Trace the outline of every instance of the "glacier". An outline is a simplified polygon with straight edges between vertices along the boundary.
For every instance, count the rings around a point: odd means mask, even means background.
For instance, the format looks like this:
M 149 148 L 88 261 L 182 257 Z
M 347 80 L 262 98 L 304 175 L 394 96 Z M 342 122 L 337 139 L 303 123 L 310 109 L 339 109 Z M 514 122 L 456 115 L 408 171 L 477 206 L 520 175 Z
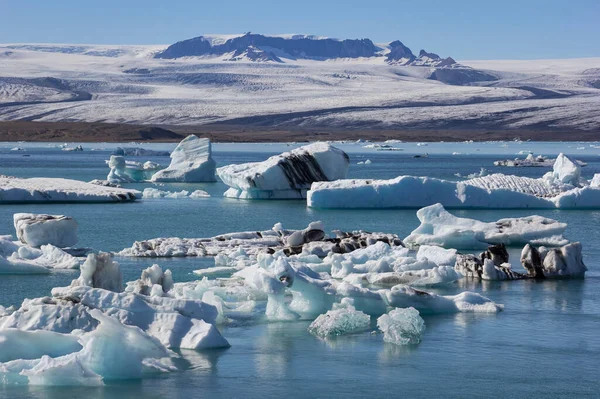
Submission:
M 297 199 L 306 197 L 306 193 L 312 182 L 337 180 L 346 177 L 349 165 L 349 157 L 345 152 L 324 142 L 318 142 L 271 157 L 263 162 L 258 162 L 225 166 L 217 169 L 217 174 L 224 183 L 230 187 L 224 195 L 231 198 L 256 199 Z
M 153 182 L 212 182 L 216 181 L 215 172 L 216 164 L 212 157 L 211 143 L 209 139 L 202 139 L 194 135 L 190 135 L 181 141 L 171 154 L 171 163 L 167 168 L 154 173 L 150 179 Z

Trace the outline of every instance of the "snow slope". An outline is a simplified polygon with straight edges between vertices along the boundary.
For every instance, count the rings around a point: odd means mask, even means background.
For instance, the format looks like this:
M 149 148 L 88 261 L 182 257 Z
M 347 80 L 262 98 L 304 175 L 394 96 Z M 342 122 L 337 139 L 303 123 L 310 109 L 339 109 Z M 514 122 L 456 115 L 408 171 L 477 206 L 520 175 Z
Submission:
M 241 53 L 238 61 L 229 61 L 235 54 L 167 59 L 153 57 L 168 46 L 71 45 L 39 44 L 0 44 L 0 120 L 26 119 L 41 121 L 95 121 L 125 123 L 205 124 L 219 122 L 273 126 L 330 126 L 346 128 L 393 128 L 494 127 L 513 128 L 542 127 L 591 130 L 600 128 L 600 59 L 513 61 L 459 61 L 465 68 L 440 68 L 387 64 L 384 57 L 333 58 L 322 61 L 310 59 L 287 59 L 283 62 L 254 62 Z M 216 44 L 235 36 L 210 36 Z

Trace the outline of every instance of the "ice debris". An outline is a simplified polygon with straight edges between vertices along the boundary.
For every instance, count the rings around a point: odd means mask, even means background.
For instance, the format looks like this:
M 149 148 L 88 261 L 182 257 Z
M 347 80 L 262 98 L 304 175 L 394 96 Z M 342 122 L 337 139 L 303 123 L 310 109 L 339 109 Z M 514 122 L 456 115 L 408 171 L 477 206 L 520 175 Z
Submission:
M 399 345 L 414 345 L 420 343 L 425 329 L 425 324 L 418 311 L 412 307 L 407 308 L 397 308 L 392 310 L 388 313 L 381 316 L 377 319 L 377 325 L 384 335 L 384 341 Z

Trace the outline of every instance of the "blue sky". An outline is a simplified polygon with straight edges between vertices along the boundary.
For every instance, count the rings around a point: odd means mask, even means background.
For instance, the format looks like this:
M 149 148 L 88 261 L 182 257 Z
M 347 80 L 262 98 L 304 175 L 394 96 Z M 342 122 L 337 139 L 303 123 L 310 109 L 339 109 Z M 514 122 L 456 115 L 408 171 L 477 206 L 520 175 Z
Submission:
M 526 59 L 588 57 L 600 57 L 600 0 L 493 0 L 428 0 L 424 1 L 380 0 L 341 0 L 337 1 L 317 0 L 274 1 L 270 0 L 169 0 L 0 0 L 0 43 L 78 43 L 101 44 L 166 44 L 207 33 L 236 33 L 248 31 L 271 34 L 282 33 L 305 33 L 342 38 L 369 38 L 376 42 L 387 42 L 399 39 L 416 52 L 421 48 L 458 59 Z

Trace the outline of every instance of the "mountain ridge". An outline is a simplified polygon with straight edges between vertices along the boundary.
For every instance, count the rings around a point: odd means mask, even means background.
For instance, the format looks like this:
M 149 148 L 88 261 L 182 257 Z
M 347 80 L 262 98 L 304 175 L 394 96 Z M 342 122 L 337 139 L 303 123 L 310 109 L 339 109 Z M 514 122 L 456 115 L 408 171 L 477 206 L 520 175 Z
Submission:
M 154 55 L 154 58 L 165 59 L 174 59 L 186 57 L 218 56 L 226 56 L 224 60 L 229 61 L 245 60 L 257 62 L 276 62 L 283 63 L 285 59 L 295 60 L 300 59 L 325 60 L 343 58 L 381 58 L 391 65 L 438 67 L 461 67 L 452 57 L 442 58 L 436 54 L 421 50 L 418 56 L 413 53 L 411 49 L 398 40 L 393 41 L 387 44 L 377 44 L 368 38 L 358 39 L 336 39 L 319 37 L 311 35 L 265 35 L 248 32 L 240 36 L 230 35 L 215 36 L 203 35 L 177 42 Z

